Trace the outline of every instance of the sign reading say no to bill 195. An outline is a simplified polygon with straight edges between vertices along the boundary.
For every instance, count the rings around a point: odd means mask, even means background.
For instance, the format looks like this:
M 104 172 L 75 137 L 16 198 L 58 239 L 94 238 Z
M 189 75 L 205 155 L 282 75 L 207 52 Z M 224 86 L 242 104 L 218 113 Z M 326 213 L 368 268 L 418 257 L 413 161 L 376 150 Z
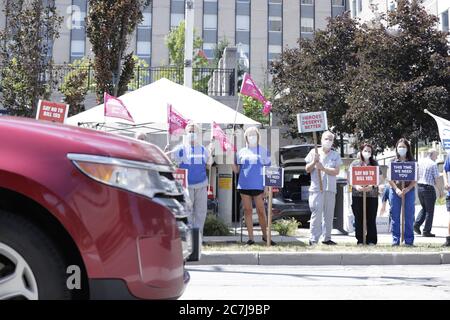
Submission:
M 297 119 L 298 123 L 299 133 L 306 133 L 311 132 L 324 131 L 328 130 L 327 116 L 325 110 L 320 112 L 303 113 L 297 114 Z
M 43 100 L 39 100 L 36 118 L 38 120 L 43 120 L 61 123 L 64 123 L 68 113 L 69 105 L 61 103 L 52 102 Z

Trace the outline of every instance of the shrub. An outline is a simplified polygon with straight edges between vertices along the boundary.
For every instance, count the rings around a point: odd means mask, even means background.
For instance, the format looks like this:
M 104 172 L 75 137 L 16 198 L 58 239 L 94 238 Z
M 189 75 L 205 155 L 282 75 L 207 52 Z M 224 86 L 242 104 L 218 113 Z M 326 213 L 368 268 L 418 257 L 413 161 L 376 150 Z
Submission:
M 299 223 L 295 218 L 288 219 L 290 220 L 285 219 L 279 220 L 275 222 L 272 226 L 272 230 L 277 231 L 280 235 L 284 236 L 288 236 L 295 235 L 296 230 L 297 230 L 300 225 L 300 221 Z
M 228 226 L 219 218 L 216 215 L 212 214 L 208 214 L 206 218 L 204 228 L 203 235 L 206 236 L 226 236 L 230 235 L 230 232 Z

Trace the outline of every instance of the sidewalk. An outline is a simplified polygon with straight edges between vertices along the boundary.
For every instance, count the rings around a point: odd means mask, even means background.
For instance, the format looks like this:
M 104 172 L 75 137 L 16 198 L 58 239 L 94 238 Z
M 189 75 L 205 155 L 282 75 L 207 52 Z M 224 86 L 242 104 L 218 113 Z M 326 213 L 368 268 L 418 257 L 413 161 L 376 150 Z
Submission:
M 272 231 L 272 240 L 280 244 L 272 250 L 268 248 L 263 250 L 254 250 L 244 244 L 248 239 L 245 227 L 243 228 L 241 241 L 241 231 L 239 227 L 235 229 L 236 235 L 224 237 L 205 237 L 203 240 L 205 244 L 200 261 L 196 262 L 189 262 L 189 264 L 202 265 L 220 264 L 251 265 L 397 265 L 420 264 L 450 264 L 450 248 L 440 248 L 445 241 L 448 231 L 448 215 L 444 206 L 436 206 L 432 232 L 436 234 L 436 238 L 428 238 L 415 234 L 415 242 L 416 248 L 406 248 L 401 246 L 396 249 L 390 247 L 392 237 L 390 233 L 378 233 L 378 246 L 374 247 L 366 246 L 357 248 L 354 233 L 345 235 L 337 230 L 333 230 L 332 239 L 339 244 L 335 246 L 318 245 L 313 247 L 308 247 L 309 230 L 305 228 L 299 229 L 295 237 L 280 236 Z M 280 245 L 289 245 L 307 248 L 306 252 L 283 251 Z M 262 234 L 259 226 L 254 226 L 255 242 L 263 245 L 261 238 Z M 212 251 L 210 246 L 223 245 L 223 250 Z M 232 251 L 227 251 L 227 246 L 237 248 Z M 420 252 L 422 247 L 427 248 L 424 252 Z M 416 214 L 421 209 L 417 205 Z M 386 247 L 385 251 L 378 247 Z

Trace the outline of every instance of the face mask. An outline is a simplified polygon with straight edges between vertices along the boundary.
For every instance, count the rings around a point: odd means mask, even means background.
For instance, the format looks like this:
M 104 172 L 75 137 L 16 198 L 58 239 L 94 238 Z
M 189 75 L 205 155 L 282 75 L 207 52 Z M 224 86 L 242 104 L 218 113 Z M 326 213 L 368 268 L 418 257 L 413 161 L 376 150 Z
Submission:
M 196 133 L 189 132 L 188 135 L 188 136 L 189 141 L 194 141 L 198 138 L 197 137 Z
M 369 160 L 372 154 L 369 152 L 364 152 L 362 153 L 363 157 L 366 161 Z
M 331 149 L 333 143 L 331 142 L 333 141 L 325 140 L 323 141 L 322 142 L 322 146 L 326 149 Z
M 254 146 L 257 144 L 257 137 L 255 136 L 250 136 L 249 135 L 248 140 L 249 145 Z
M 397 148 L 397 150 L 398 154 L 402 157 L 405 157 L 407 153 L 407 149 L 408 148 L 401 147 Z

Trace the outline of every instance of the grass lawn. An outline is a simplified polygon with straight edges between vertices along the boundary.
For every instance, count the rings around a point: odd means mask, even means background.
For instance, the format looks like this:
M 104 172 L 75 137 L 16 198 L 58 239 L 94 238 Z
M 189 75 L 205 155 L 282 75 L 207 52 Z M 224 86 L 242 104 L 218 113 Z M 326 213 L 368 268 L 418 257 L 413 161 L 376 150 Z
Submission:
M 277 242 L 277 245 L 268 247 L 262 243 L 256 243 L 255 245 L 249 246 L 239 243 L 208 243 L 203 246 L 202 250 L 206 252 L 209 251 L 230 251 L 253 252 L 335 252 L 450 252 L 450 247 L 444 247 L 440 244 L 418 244 L 414 247 L 399 246 L 395 247 L 385 244 L 380 244 L 376 246 L 359 246 L 355 244 L 339 244 L 335 246 L 320 245 L 310 246 L 302 242 Z

